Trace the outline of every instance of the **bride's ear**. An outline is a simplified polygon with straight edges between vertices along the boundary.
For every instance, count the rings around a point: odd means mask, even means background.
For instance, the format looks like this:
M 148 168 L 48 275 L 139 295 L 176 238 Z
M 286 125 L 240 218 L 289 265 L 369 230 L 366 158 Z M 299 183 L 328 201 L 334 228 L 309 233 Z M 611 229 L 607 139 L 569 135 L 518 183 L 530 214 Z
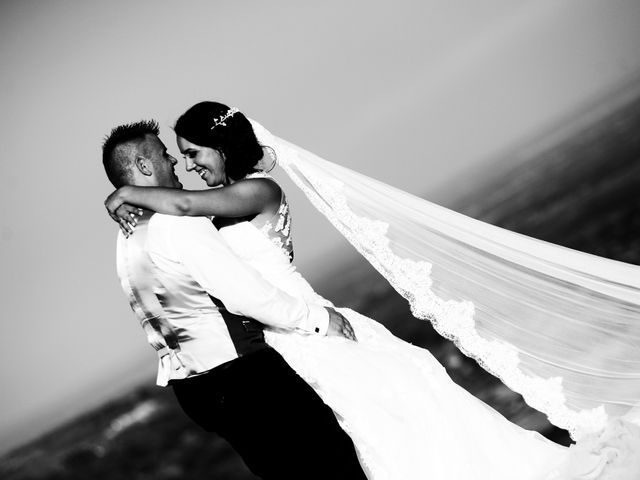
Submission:
M 137 155 L 135 159 L 135 166 L 143 175 L 148 176 L 152 175 L 151 161 L 147 158 L 141 155 Z

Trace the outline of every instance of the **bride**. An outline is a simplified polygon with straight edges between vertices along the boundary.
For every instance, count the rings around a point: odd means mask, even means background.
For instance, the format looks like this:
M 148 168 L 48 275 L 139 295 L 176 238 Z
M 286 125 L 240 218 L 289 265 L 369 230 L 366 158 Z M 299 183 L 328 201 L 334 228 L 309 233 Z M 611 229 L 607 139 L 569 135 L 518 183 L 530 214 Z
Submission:
M 134 229 L 137 206 L 168 214 L 209 216 L 234 252 L 278 287 L 309 302 L 332 305 L 317 294 L 292 265 L 291 215 L 285 194 L 267 172 L 278 163 L 314 204 L 410 303 L 414 316 L 431 321 L 439 332 L 525 398 L 529 404 L 547 414 L 551 422 L 568 430 L 579 443 L 567 449 L 533 432 L 522 429 L 454 383 L 430 352 L 398 339 L 377 322 L 349 309 L 338 309 L 351 323 L 357 342 L 337 337 L 315 337 L 274 330 L 265 331 L 266 339 L 315 390 L 332 409 L 353 441 L 369 479 L 640 479 L 640 428 L 635 407 L 640 401 L 640 359 L 639 350 L 640 276 L 636 267 L 581 254 L 492 227 L 447 210 L 323 160 L 275 136 L 234 108 L 213 102 L 201 102 L 182 114 L 174 128 L 188 171 L 195 171 L 212 189 L 196 191 L 125 186 L 115 191 L 104 203 L 126 234 Z

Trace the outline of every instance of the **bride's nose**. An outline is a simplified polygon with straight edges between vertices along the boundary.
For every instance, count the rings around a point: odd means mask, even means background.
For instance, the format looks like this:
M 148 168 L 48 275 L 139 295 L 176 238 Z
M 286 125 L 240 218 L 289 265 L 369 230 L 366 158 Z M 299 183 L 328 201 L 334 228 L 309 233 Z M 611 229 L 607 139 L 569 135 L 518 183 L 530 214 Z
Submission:
M 186 170 L 188 172 L 192 171 L 195 167 L 195 164 L 192 159 L 188 158 L 189 157 L 184 157 Z

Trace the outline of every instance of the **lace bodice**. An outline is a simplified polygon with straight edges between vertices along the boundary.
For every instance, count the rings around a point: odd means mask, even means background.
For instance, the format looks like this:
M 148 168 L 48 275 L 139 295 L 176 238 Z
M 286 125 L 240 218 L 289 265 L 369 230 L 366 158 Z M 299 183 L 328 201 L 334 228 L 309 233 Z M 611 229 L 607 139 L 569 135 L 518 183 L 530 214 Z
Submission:
M 289 204 L 283 190 L 280 205 L 277 212 L 259 228 L 260 232 L 270 239 L 272 243 L 286 254 L 292 263 L 294 256 L 291 231 L 291 217 Z M 271 176 L 264 172 L 255 172 L 246 176 L 245 179 L 256 178 L 268 178 L 274 180 Z

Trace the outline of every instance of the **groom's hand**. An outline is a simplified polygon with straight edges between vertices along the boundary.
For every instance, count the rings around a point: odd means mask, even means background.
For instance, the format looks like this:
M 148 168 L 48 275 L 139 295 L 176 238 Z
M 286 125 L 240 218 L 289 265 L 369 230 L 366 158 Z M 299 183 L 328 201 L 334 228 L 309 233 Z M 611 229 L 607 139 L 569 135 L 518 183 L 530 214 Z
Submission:
M 357 341 L 354 331 L 349 321 L 341 314 L 332 308 L 326 307 L 326 309 L 329 313 L 329 326 L 327 332 L 327 336 L 340 336 L 355 341 Z

